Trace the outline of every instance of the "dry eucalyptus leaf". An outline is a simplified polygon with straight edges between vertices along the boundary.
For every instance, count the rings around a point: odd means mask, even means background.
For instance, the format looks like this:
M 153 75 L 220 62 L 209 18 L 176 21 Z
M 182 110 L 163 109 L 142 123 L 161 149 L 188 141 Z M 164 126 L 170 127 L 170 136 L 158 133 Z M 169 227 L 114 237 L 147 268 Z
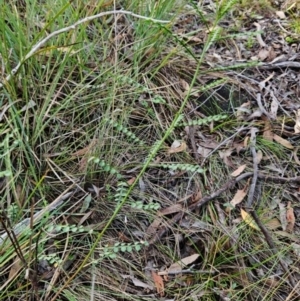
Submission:
M 278 109 L 279 107 L 278 101 L 274 96 L 271 104 L 271 106 L 270 111 L 272 116 L 275 118 L 276 118 Z M 272 94 L 274 94 L 273 91 Z
M 157 215 L 162 216 L 168 215 L 171 214 L 176 213 L 183 210 L 183 208 L 181 204 L 174 204 L 157 212 Z
M 300 241 L 299 236 L 289 233 L 285 231 L 275 231 L 274 233 L 283 237 L 288 238 L 293 241 L 299 243 Z
M 211 149 L 204 147 L 200 145 L 199 144 L 197 151 L 197 153 L 201 155 L 201 156 L 205 158 L 210 154 L 211 150 Z
M 259 60 L 263 61 L 269 57 L 269 50 L 265 49 L 261 49 L 258 54 L 257 56 Z
M 186 143 L 184 142 L 185 141 L 181 142 L 177 140 L 175 140 L 172 144 L 170 148 L 169 147 L 168 152 L 169 154 L 181 152 L 185 151 L 187 147 Z
M 276 15 L 281 19 L 285 19 L 286 17 L 284 12 L 282 11 L 276 11 Z
M 242 218 L 246 224 L 253 228 L 254 229 L 260 231 L 259 227 L 257 225 L 253 219 L 247 212 L 242 209 L 241 210 L 241 214 Z
M 287 223 L 286 213 L 286 209 L 284 204 L 280 202 L 278 205 L 279 207 L 279 216 L 283 232 L 284 231 L 286 231 Z
M 16 257 L 13 262 L 11 266 L 8 278 L 11 280 L 11 279 L 15 278 L 15 277 L 18 273 L 23 267 L 23 265 L 21 261 L 18 257 Z
M 274 218 L 265 223 L 266 228 L 270 230 L 275 230 L 281 227 L 281 223 L 280 222 L 277 218 Z
M 247 194 L 248 189 L 247 188 L 245 189 L 237 190 L 236 194 L 235 195 L 231 201 L 230 200 L 230 204 L 234 207 L 238 204 L 242 202 L 242 201 L 245 197 Z M 229 207 L 228 206 L 226 211 L 232 209 Z
M 263 154 L 261 150 L 259 150 L 258 149 L 256 158 L 257 164 L 261 164 L 260 163 L 263 157 Z
M 296 134 L 299 134 L 300 132 L 300 109 L 299 109 L 295 112 L 296 116 L 296 117 L 294 129 Z
M 141 287 L 146 289 L 153 290 L 154 288 L 154 287 L 141 281 L 133 276 L 129 275 L 122 275 L 120 276 L 124 279 L 131 279 L 133 283 L 136 287 Z
M 245 169 L 247 166 L 245 163 L 244 165 L 242 165 L 233 172 L 232 171 L 231 176 L 236 177 L 240 175 Z
M 167 271 L 159 272 L 158 275 L 165 275 L 172 272 L 173 273 L 180 273 L 184 267 L 188 265 L 193 263 L 196 259 L 197 260 L 200 255 L 198 254 L 193 254 L 193 255 L 186 257 L 180 260 L 175 263 L 174 263 L 169 267 Z
M 224 151 L 219 151 L 219 155 L 220 157 L 227 166 L 234 167 L 230 157 L 234 149 L 232 148 L 230 148 Z
M 165 296 L 164 295 L 164 285 L 163 278 L 155 272 L 153 270 L 152 272 L 152 276 L 157 292 L 160 296 L 161 297 Z
M 273 138 L 274 140 L 283 146 L 289 149 L 294 149 L 293 145 L 287 140 L 275 134 L 274 133 Z
M 148 235 L 152 235 L 155 234 L 163 221 L 164 220 L 160 217 L 155 218 L 154 220 L 149 226 L 146 231 L 147 236 Z
M 291 245 L 294 251 L 294 252 L 299 258 L 300 260 L 300 245 L 295 243 L 292 243 Z
M 294 211 L 292 207 L 291 206 L 291 202 L 288 202 L 286 213 L 287 226 L 286 229 L 287 232 L 292 233 L 294 229 L 296 219 L 295 221 L 295 218 Z

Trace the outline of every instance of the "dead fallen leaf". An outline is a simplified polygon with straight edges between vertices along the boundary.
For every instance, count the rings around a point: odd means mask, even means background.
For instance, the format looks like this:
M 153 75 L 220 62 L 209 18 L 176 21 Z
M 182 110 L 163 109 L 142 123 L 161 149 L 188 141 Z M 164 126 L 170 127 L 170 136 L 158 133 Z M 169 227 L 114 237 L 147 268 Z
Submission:
M 259 227 L 257 225 L 253 219 L 247 212 L 242 209 L 241 210 L 241 214 L 242 218 L 246 224 L 253 228 L 254 229 L 260 231 Z
M 232 207 L 227 207 L 226 210 L 228 212 L 234 208 L 235 208 L 236 205 L 242 202 L 242 201 L 247 194 L 248 189 L 248 185 L 246 188 L 239 190 L 238 189 L 235 195 L 231 201 L 230 200 L 230 205 L 231 203 Z
M 270 220 L 265 223 L 266 228 L 270 230 L 275 230 L 281 227 L 281 223 L 280 222 L 277 218 L 274 218 Z
M 137 177 L 134 177 L 132 178 L 127 181 L 128 186 L 129 185 L 131 185 L 135 182 L 136 178 Z
M 203 146 L 199 145 L 197 149 L 197 153 L 201 155 L 201 156 L 205 158 L 210 154 L 211 150 L 211 149 L 208 148 Z
M 200 255 L 198 254 L 194 254 L 180 260 L 175 263 L 174 263 L 165 271 L 158 272 L 158 275 L 166 275 L 170 273 L 180 273 L 184 267 L 188 265 L 193 263 Z
M 219 155 L 222 160 L 223 160 L 226 165 L 231 167 L 233 168 L 234 166 L 230 157 L 234 149 L 232 148 L 230 148 L 224 151 L 219 151 Z
M 249 136 L 246 136 L 244 140 L 244 148 L 247 148 L 248 147 L 248 143 L 250 138 Z
M 281 19 L 285 19 L 286 17 L 284 12 L 282 11 L 276 11 L 276 15 Z
M 9 280 L 13 279 L 18 273 L 21 269 L 22 269 L 23 265 L 20 259 L 18 258 L 20 257 L 16 257 L 14 260 L 14 261 L 11 266 L 8 278 L 9 278 Z
M 133 283 L 136 287 L 141 287 L 146 289 L 153 290 L 154 288 L 154 287 L 141 281 L 133 276 L 129 275 L 122 275 L 120 276 L 124 279 L 131 279 Z
M 155 272 L 153 270 L 152 273 L 152 277 L 158 294 L 162 297 L 164 296 L 164 285 L 163 278 Z
M 263 154 L 261 150 L 259 150 L 257 151 L 256 162 L 257 164 L 261 164 L 260 163 L 263 157 Z
M 272 93 L 273 99 L 271 103 L 271 105 L 270 112 L 273 118 L 275 119 L 277 116 L 277 110 L 278 112 L 279 105 L 278 101 L 274 95 L 273 91 Z
M 86 147 L 79 150 L 71 154 L 71 156 L 73 156 L 78 157 L 83 156 L 89 153 L 92 147 L 95 146 L 98 141 L 98 139 L 93 139 L 90 144 Z
M 269 121 L 267 120 L 265 120 L 264 125 L 263 137 L 264 139 L 269 141 L 273 141 L 273 134 L 271 130 L 271 125 Z
M 300 165 L 300 161 L 298 157 L 298 151 L 299 147 L 297 147 L 293 152 L 293 156 L 296 164 L 299 165 Z
M 291 246 L 293 248 L 294 252 L 299 258 L 300 260 L 300 245 L 295 243 L 292 243 Z
M 267 49 L 262 48 L 259 52 L 257 56 L 257 58 L 261 61 L 262 61 L 266 60 L 269 56 L 269 50 Z
M 287 140 L 275 134 L 274 133 L 273 138 L 274 140 L 283 146 L 289 149 L 294 149 L 293 145 Z
M 154 220 L 149 226 L 146 231 L 146 234 L 150 236 L 156 233 L 159 227 L 163 221 L 164 220 L 160 217 L 155 218 Z
M 295 217 L 293 208 L 291 206 L 291 202 L 288 202 L 286 214 L 287 224 L 286 231 L 290 233 L 292 233 L 294 229 L 295 221 Z
M 172 144 L 170 148 L 169 147 L 168 152 L 169 154 L 181 152 L 185 151 L 187 148 L 187 146 L 185 142 L 183 140 L 182 142 L 177 140 L 175 140 Z
M 203 42 L 203 40 L 195 36 L 193 37 L 188 37 L 188 42 L 201 43 Z
M 278 205 L 279 207 L 279 217 L 281 224 L 282 230 L 285 231 L 286 231 L 287 226 L 287 222 L 286 209 L 284 204 L 280 202 Z
M 299 134 L 300 132 L 300 109 L 299 109 L 295 112 L 296 116 L 296 117 L 294 129 L 296 134 Z
M 158 217 L 159 216 L 163 216 L 171 214 L 176 213 L 183 210 L 183 208 L 181 204 L 174 204 L 161 210 L 157 212 Z
M 239 142 L 241 143 L 234 142 L 233 147 L 234 145 L 234 148 L 236 151 L 239 156 L 240 151 L 244 149 L 245 149 L 244 142 Z
M 288 238 L 293 241 L 299 243 L 300 241 L 299 236 L 289 233 L 285 231 L 275 231 L 274 233 L 283 237 Z
M 245 169 L 247 166 L 245 163 L 244 165 L 242 165 L 233 172 L 232 171 L 231 176 L 236 177 L 240 175 Z

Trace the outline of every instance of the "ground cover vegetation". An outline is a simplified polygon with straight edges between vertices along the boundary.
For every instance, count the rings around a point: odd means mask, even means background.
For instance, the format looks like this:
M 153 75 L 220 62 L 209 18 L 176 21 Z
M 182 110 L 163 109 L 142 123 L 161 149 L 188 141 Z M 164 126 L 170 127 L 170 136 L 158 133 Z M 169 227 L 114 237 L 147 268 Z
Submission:
M 167 0 L 148 1 L 86 0 L 0 0 L 0 180 L 1 204 L 0 211 L 0 300 L 239 300 L 289 301 L 300 300 L 300 163 L 299 159 L 300 123 L 300 57 L 299 2 L 256 0 L 209 1 Z

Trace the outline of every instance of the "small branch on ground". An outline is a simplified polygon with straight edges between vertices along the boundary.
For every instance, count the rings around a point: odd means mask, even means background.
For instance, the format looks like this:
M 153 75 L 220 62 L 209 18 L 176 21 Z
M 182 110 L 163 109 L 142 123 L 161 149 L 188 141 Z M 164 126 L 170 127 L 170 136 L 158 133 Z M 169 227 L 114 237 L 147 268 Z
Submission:
M 258 129 L 254 127 L 252 127 L 251 130 L 250 145 L 250 149 L 252 153 L 253 161 L 253 175 L 251 184 L 248 195 L 247 206 L 248 208 L 252 207 L 254 199 L 255 192 L 257 180 L 258 178 L 258 160 L 255 146 L 256 144 L 256 134 L 258 131 Z
M 197 202 L 192 204 L 188 207 L 188 211 L 193 211 L 197 208 L 199 208 L 203 206 L 207 203 L 220 195 L 224 192 L 232 187 L 238 182 L 252 175 L 252 173 L 246 173 L 236 178 L 229 181 L 221 187 L 221 188 L 209 195 L 204 197 Z M 151 245 L 155 243 L 162 237 L 167 233 L 168 229 L 167 227 L 162 227 L 149 242 L 150 244 Z M 169 225 L 171 226 L 175 224 L 182 219 L 185 213 L 186 212 L 179 212 L 169 221 Z
M 259 93 L 258 92 L 256 96 L 257 103 L 259 107 L 259 108 L 263 114 L 264 114 L 270 119 L 274 119 L 266 110 L 263 105 L 261 99 L 261 94 Z
M 193 152 L 193 155 L 197 163 L 198 161 L 199 163 L 199 156 L 200 158 L 198 151 L 197 152 L 197 147 L 195 141 L 195 128 L 194 126 L 190 126 L 189 129 L 189 137 L 191 144 Z
M 207 196 L 204 197 L 197 202 L 190 205 L 188 208 L 187 212 L 193 212 L 196 208 L 200 208 L 212 200 L 216 198 L 226 191 L 231 188 L 237 183 L 254 175 L 252 172 L 247 172 L 234 179 L 232 179 L 225 183 L 221 188 Z M 277 183 L 300 183 L 300 176 L 291 178 L 277 177 L 260 174 L 258 174 L 257 177 L 265 181 Z M 149 242 L 150 246 L 154 244 L 160 240 L 168 231 L 168 227 L 164 226 L 151 238 Z M 185 212 L 178 212 L 168 223 L 169 227 L 174 225 L 178 223 L 182 219 L 185 214 Z

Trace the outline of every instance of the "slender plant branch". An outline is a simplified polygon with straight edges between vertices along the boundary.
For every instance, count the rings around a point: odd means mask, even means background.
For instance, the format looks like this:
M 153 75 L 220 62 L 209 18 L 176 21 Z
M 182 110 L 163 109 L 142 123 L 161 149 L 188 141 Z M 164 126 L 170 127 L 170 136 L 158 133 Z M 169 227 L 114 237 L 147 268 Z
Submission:
M 205 205 L 209 202 L 220 196 L 224 192 L 231 188 L 237 183 L 254 175 L 252 172 L 248 172 L 241 175 L 235 179 L 231 179 L 224 184 L 221 188 L 202 198 L 197 202 L 190 205 L 187 212 L 192 212 L 196 209 L 201 207 Z M 275 177 L 262 174 L 258 173 L 257 177 L 265 181 L 277 183 L 300 183 L 300 177 L 287 178 L 281 177 Z M 150 239 L 150 245 L 154 244 L 162 238 L 168 231 L 168 227 L 164 226 Z M 183 211 L 178 213 L 169 221 L 168 220 L 168 225 L 171 226 L 176 224 L 182 219 L 186 212 Z
M 19 70 L 25 61 L 32 56 L 52 38 L 61 34 L 75 29 L 80 25 L 91 21 L 95 19 L 100 18 L 107 15 L 115 14 L 119 14 L 128 15 L 141 19 L 157 23 L 168 23 L 171 21 L 164 20 L 160 20 L 136 14 L 130 11 L 122 10 L 114 10 L 100 13 L 95 15 L 83 18 L 69 26 L 62 28 L 51 33 L 46 37 L 36 43 L 26 55 L 25 57 L 20 60 L 16 67 L 12 69 L 9 75 L 4 79 L 2 83 L 0 83 L 0 88 L 2 88 Z
M 247 205 L 248 208 L 252 207 L 252 203 L 253 204 L 256 187 L 256 185 L 258 177 L 258 162 L 256 150 L 255 146 L 256 144 L 256 138 L 257 128 L 253 127 L 251 129 L 250 148 L 251 152 L 252 152 L 253 162 L 253 175 L 251 184 L 250 189 L 248 194 Z
M 188 212 L 193 212 L 194 210 L 203 206 L 212 200 L 216 198 L 229 189 L 242 180 L 247 178 L 253 175 L 253 173 L 249 172 L 241 175 L 235 179 L 231 179 L 227 182 L 219 189 L 215 191 L 209 195 L 205 196 L 198 201 L 198 202 L 191 204 L 188 208 Z M 154 244 L 168 232 L 168 227 L 164 226 L 152 237 L 150 241 L 150 245 Z M 181 211 L 174 216 L 171 221 L 168 222 L 169 225 L 174 225 L 180 221 L 183 217 L 185 213 L 184 211 Z

